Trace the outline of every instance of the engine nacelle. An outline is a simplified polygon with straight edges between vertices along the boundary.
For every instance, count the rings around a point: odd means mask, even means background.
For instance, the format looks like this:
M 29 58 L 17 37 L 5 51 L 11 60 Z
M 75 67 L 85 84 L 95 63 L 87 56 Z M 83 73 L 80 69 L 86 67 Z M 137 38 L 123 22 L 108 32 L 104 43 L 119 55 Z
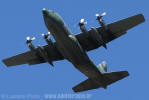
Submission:
M 102 73 L 108 72 L 107 71 L 107 65 L 106 61 L 103 61 L 102 63 L 97 66 L 98 70 Z
M 101 18 L 102 19 L 98 19 L 98 21 L 101 26 L 101 28 L 102 26 L 105 31 L 107 30 L 107 26 L 103 19 Z
M 91 29 L 92 31 L 91 38 L 92 36 L 93 40 L 97 41 L 99 44 L 103 44 L 102 45 L 106 50 L 107 48 L 106 43 L 105 43 L 102 35 L 98 32 L 96 28 L 92 27 Z
M 102 17 L 106 15 L 106 12 L 104 12 L 104 13 L 100 15 L 98 14 L 96 14 L 97 19 L 99 23 L 101 26 L 101 28 L 102 26 L 104 30 L 107 31 L 108 29 L 106 24 L 102 18 L 104 18 Z
M 30 50 L 35 50 L 35 48 L 33 44 L 32 45 L 32 40 L 27 40 L 27 42 L 26 42 Z
M 79 23 L 80 29 L 82 32 L 83 33 L 87 33 L 88 32 L 86 28 L 85 27 L 84 23 Z
M 53 46 L 53 43 L 50 37 L 49 36 L 50 33 L 46 34 L 42 34 L 42 37 L 43 35 L 45 40 L 49 46 Z
M 47 62 L 51 65 L 53 66 L 53 64 L 51 60 L 50 61 L 49 57 L 47 53 L 42 46 L 38 46 L 38 52 L 41 57 Z
M 49 37 L 45 39 L 48 45 L 53 46 L 53 42 L 52 41 Z

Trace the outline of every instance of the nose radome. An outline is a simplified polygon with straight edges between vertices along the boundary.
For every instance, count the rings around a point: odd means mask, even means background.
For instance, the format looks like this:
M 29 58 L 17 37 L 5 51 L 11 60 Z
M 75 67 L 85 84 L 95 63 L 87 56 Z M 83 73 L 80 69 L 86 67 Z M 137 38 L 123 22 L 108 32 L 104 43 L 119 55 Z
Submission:
M 51 16 L 50 10 L 48 10 L 45 8 L 43 8 L 42 11 L 44 18 L 48 18 L 46 17 L 50 18 Z
M 43 12 L 47 12 L 51 13 L 55 11 L 51 10 L 48 10 L 45 8 L 42 9 Z
M 42 11 L 44 15 L 48 16 L 52 15 L 54 11 L 52 10 L 48 10 L 45 8 L 43 8 Z
M 46 9 L 47 8 L 43 8 L 42 11 L 45 11 Z
M 43 8 L 42 10 L 43 14 L 47 14 L 47 12 L 46 8 Z

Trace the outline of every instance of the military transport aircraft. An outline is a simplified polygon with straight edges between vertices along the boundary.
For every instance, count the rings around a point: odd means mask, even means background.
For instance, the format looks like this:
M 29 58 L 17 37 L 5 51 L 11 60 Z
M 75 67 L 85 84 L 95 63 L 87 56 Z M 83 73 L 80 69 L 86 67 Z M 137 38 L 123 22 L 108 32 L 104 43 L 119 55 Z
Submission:
M 117 38 L 126 33 L 126 31 L 135 26 L 145 21 L 144 16 L 141 14 L 136 15 L 116 22 L 110 24 L 106 24 L 103 19 L 103 16 L 107 14 L 106 13 L 100 14 L 102 15 L 96 14 L 97 20 L 101 26 L 101 27 L 96 28 L 92 27 L 89 31 L 85 28 L 85 24 L 87 24 L 88 23 L 83 20 L 85 19 L 81 19 L 79 23 L 79 26 L 82 32 L 79 34 L 73 34 L 69 28 L 67 26 L 62 18 L 55 12 L 51 10 L 46 10 L 45 7 L 42 11 L 45 23 L 45 24 L 50 32 L 47 34 L 42 34 L 42 35 L 47 43 L 47 44 L 48 45 L 35 47 L 32 43 L 32 40 L 36 39 L 34 38 L 27 37 L 27 42 L 26 42 L 30 50 L 24 53 L 5 59 L 3 61 L 8 67 L 23 64 L 27 64 L 31 65 L 43 63 L 47 62 L 51 65 L 53 66 L 53 61 L 56 61 L 66 59 L 74 65 L 77 69 L 88 77 L 89 78 L 72 88 L 74 92 L 79 92 L 98 88 L 102 87 L 103 88 L 107 88 L 107 86 L 129 75 L 130 74 L 126 71 L 111 72 L 107 72 L 107 66 L 106 62 L 102 62 L 101 64 L 97 66 L 91 61 L 86 52 L 97 48 L 101 46 L 102 46 L 107 49 L 107 48 L 106 44 L 111 41 Z M 56 42 L 52 42 L 51 37 L 50 39 L 49 35 L 52 34 Z

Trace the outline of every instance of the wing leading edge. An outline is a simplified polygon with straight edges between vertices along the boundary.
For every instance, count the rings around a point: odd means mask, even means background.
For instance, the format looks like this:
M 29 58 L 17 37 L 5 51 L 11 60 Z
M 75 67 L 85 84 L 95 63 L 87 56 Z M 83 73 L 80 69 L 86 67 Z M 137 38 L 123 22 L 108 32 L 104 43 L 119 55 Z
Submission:
M 145 21 L 144 16 L 141 14 L 140 14 L 130 17 L 127 18 L 113 23 L 107 25 L 108 31 L 104 31 L 103 27 L 94 28 L 97 30 L 98 34 L 100 34 L 102 38 L 105 43 L 105 44 L 121 36 L 126 33 L 126 31 L 141 23 Z M 85 49 L 83 50 L 89 51 L 97 48 L 103 45 L 102 42 L 97 41 L 98 38 L 97 37 L 94 30 L 90 29 L 92 30 L 90 30 L 86 33 L 81 33 L 77 35 L 76 36 L 79 42 L 82 46 Z

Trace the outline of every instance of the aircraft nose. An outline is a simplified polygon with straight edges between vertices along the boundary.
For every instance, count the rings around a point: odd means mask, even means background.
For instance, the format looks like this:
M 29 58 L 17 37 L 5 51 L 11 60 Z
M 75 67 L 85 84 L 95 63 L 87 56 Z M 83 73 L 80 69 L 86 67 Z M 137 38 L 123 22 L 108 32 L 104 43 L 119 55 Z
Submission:
M 42 11 L 46 11 L 46 8 L 43 8 Z
M 47 11 L 44 7 L 42 10 L 44 16 L 47 15 L 48 12 Z
M 42 10 L 44 17 L 52 17 L 53 13 L 52 12 L 54 11 L 50 10 L 46 10 L 44 7 Z

